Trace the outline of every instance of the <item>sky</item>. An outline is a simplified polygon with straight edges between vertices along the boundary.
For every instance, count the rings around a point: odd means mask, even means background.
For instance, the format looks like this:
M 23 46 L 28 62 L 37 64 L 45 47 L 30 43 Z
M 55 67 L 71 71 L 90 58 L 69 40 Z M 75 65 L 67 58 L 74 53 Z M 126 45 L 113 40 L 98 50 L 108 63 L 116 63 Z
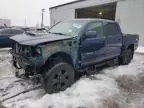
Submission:
M 46 12 L 44 14 L 44 25 L 49 26 L 50 24 L 50 20 L 49 7 L 55 6 L 58 5 L 65 3 L 71 2 L 72 1 L 76 1 L 74 0 L 0 0 L 0 18 L 2 18 L 11 19 L 11 23 L 13 23 L 10 25 L 17 26 L 26 26 L 24 25 L 31 26 L 35 26 L 39 24 L 40 26 L 41 22 L 41 9 L 44 8 L 45 8 Z

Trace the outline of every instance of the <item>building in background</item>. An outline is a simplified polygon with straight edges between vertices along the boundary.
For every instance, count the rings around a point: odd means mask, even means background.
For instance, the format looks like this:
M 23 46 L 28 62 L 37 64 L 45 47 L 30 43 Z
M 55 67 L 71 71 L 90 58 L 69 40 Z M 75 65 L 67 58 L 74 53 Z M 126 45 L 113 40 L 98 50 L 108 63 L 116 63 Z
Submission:
M 114 20 L 118 22 L 119 22 L 120 25 L 122 29 L 123 33 L 131 33 L 131 34 L 135 33 L 140 35 L 140 45 L 144 45 L 144 5 L 144 0 L 79 0 L 75 1 L 50 8 L 50 18 L 51 26 L 60 21 L 67 20 L 65 19 L 83 18 L 101 18 Z
M 0 27 L 10 27 L 11 25 L 11 20 L 7 19 L 0 19 Z

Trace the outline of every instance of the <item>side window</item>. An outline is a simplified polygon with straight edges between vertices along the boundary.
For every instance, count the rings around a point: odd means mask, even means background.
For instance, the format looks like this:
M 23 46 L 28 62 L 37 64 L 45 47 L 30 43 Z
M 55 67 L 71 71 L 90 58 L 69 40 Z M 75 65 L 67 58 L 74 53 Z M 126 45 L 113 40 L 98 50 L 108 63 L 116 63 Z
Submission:
M 87 31 L 96 31 L 97 35 L 97 37 L 102 37 L 103 36 L 102 31 L 103 31 L 102 28 L 102 23 L 100 22 L 95 22 L 91 24 L 90 24 L 87 29 Z
M 119 34 L 119 30 L 117 24 L 113 23 L 105 23 L 104 26 L 104 36 L 114 36 Z

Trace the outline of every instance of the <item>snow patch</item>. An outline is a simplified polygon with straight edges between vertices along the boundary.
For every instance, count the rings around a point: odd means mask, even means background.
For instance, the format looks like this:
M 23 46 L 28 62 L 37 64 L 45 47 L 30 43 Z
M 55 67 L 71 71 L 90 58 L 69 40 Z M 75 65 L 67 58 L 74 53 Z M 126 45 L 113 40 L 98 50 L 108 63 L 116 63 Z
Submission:
M 142 103 L 137 103 L 135 99 L 134 101 L 133 98 L 138 98 L 133 94 L 133 91 L 136 95 L 137 94 L 144 90 L 144 86 L 141 86 L 143 81 L 144 67 L 144 56 L 135 56 L 133 62 L 126 66 L 118 66 L 102 70 L 101 74 L 97 75 L 90 76 L 89 78 L 83 78 L 81 79 L 75 84 L 70 88 L 63 92 L 57 93 L 59 94 L 46 95 L 40 99 L 36 101 L 32 101 L 28 103 L 27 107 L 30 108 L 48 108 L 46 107 L 53 108 L 81 108 L 79 107 L 89 108 L 137 108 L 138 105 L 140 107 L 138 108 L 142 108 L 143 103 L 143 99 L 142 97 L 138 100 Z M 133 97 L 132 99 L 131 97 L 132 95 Z M 126 101 L 129 100 L 129 102 Z M 127 90 L 125 91 L 122 90 Z
M 144 57 L 143 55 L 139 55 L 135 54 L 134 59 L 129 65 L 125 66 L 120 66 L 110 67 L 102 70 L 100 74 L 88 76 L 83 77 L 69 88 L 66 90 L 62 92 L 53 94 L 46 94 L 42 88 L 35 90 L 25 93 L 21 94 L 2 103 L 5 107 L 10 108 L 143 108 L 144 102 L 144 85 L 143 87 L 144 79 Z M 13 70 L 11 63 L 11 57 L 8 53 L 3 52 L 1 53 L 0 54 L 0 67 L 0 100 L 4 99 L 24 90 L 28 90 L 26 89 L 36 86 L 34 85 L 33 85 L 31 81 L 22 80 L 14 77 L 12 72 Z
M 137 53 L 143 53 L 144 55 L 144 47 L 141 46 L 137 48 L 139 49 L 136 50 Z
M 89 108 L 94 108 L 102 106 L 103 104 L 101 100 L 102 100 L 108 97 L 114 97 L 114 96 L 119 94 L 119 90 L 117 85 L 113 79 L 106 77 L 103 75 L 99 75 L 97 76 L 92 76 L 96 79 L 91 80 L 90 78 L 83 78 L 75 84 L 70 88 L 69 88 L 65 91 L 57 94 L 47 95 L 46 95 L 42 98 L 39 100 L 35 102 L 29 102 L 28 107 L 29 108 L 46 108 L 50 107 L 57 108 L 69 108 L 67 107 L 74 108 L 82 107 Z

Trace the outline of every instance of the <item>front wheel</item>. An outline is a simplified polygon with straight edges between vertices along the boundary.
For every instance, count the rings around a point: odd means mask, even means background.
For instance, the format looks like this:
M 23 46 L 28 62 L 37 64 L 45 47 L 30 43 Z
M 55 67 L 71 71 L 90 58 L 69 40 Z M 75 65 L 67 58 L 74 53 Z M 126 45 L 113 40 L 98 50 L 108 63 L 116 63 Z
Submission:
M 124 65 L 128 65 L 131 61 L 133 58 L 134 51 L 133 50 L 129 48 L 130 49 L 128 49 L 123 52 L 123 54 L 120 58 L 120 64 Z
M 47 93 L 54 93 L 65 90 L 65 89 L 73 84 L 74 80 L 74 71 L 73 67 L 69 64 L 64 62 L 58 62 L 60 63 L 53 64 L 53 66 L 45 73 L 44 78 L 44 88 Z

